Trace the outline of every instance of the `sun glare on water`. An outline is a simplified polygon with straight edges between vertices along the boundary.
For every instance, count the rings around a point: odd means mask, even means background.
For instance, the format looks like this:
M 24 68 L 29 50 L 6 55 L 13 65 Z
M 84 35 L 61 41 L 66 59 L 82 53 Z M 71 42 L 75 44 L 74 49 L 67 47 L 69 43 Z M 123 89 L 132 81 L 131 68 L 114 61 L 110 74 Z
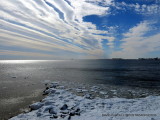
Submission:
M 43 62 L 47 60 L 0 60 L 0 63 L 7 64 L 23 64 L 30 63 Z

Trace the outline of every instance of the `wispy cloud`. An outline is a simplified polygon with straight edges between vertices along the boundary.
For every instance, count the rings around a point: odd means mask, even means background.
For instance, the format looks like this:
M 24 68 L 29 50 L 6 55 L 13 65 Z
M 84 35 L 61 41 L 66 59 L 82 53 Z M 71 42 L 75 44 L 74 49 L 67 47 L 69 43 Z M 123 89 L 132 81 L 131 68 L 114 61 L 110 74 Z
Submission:
M 126 11 L 124 10 L 130 9 L 134 10 L 139 14 L 148 15 L 159 14 L 160 10 L 160 2 L 157 0 L 157 2 L 153 0 L 153 3 L 151 4 L 147 4 L 152 1 L 147 1 L 147 0 L 145 1 L 141 0 L 143 1 L 139 0 L 141 1 L 134 1 L 134 3 L 126 3 L 125 1 L 121 2 L 114 2 L 114 4 L 111 4 L 119 10 L 121 10 L 119 9 Z
M 112 53 L 112 57 L 116 57 L 129 58 L 133 58 L 144 57 L 148 55 L 146 54 L 156 51 L 160 51 L 160 42 L 159 37 L 160 39 L 160 33 L 155 34 L 148 36 L 144 35 L 146 34 L 150 31 L 152 30 L 151 23 L 145 21 L 143 22 L 142 22 L 136 26 L 130 29 L 129 32 L 125 33 L 124 35 L 124 39 L 120 40 L 124 43 L 121 44 L 121 50 L 117 51 L 115 51 Z
M 102 45 L 101 40 L 105 38 L 99 34 L 108 34 L 104 31 L 98 30 L 94 24 L 85 22 L 83 21 L 83 17 L 87 15 L 100 15 L 107 14 L 109 8 L 97 5 L 94 0 L 89 2 L 86 0 L 81 0 L 77 1 L 71 0 L 41 0 L 37 1 L 29 0 L 16 0 L 12 1 L 10 0 L 6 0 L 1 2 L 0 7 L 0 23 L 1 37 L 0 42 L 7 45 L 21 47 L 25 47 L 33 49 L 37 49 L 51 51 L 55 49 L 61 50 L 65 50 L 69 52 L 82 53 L 90 55 L 98 56 L 103 54 Z M 110 4 L 109 0 L 106 4 Z
M 54 58 L 53 55 L 44 54 L 40 53 L 28 52 L 12 51 L 6 50 L 0 50 L 0 55 L 5 55 L 18 56 L 25 56 L 36 57 L 34 56 L 39 57 L 45 57 Z
M 109 26 L 105 25 L 102 29 L 92 22 L 85 22 L 83 17 L 93 15 L 106 18 L 105 19 L 107 22 L 107 16 L 114 15 L 114 11 L 110 11 L 114 7 L 117 11 L 121 9 L 127 10 L 128 9 L 134 10 L 137 14 L 141 14 L 145 16 L 153 14 L 156 16 L 160 11 L 158 4 L 142 4 L 136 3 L 118 2 L 115 0 L 37 0 L 5 0 L 1 1 L 0 8 L 0 50 L 9 50 L 10 52 L 4 52 L 10 56 L 11 51 L 15 51 L 13 55 L 15 55 L 15 52 L 23 52 L 27 55 L 27 52 L 31 52 L 41 54 L 52 55 L 56 57 L 63 58 L 72 58 L 76 57 L 89 58 L 103 58 L 106 50 L 111 51 L 109 50 L 116 48 L 115 44 L 118 39 L 116 33 L 123 35 L 124 39 L 120 42 L 124 41 L 120 46 L 123 51 L 114 52 L 113 55 L 117 56 L 126 56 L 125 51 L 135 49 L 136 44 L 140 46 L 146 45 L 147 43 L 151 44 L 150 50 L 145 50 L 150 52 L 152 47 L 155 51 L 153 44 L 158 43 L 157 37 L 152 35 L 155 40 L 151 43 L 150 42 L 150 38 L 142 36 L 150 30 L 149 23 L 145 22 L 137 23 L 138 25 L 132 28 L 126 33 L 118 33 L 120 28 L 114 26 L 119 26 L 117 25 Z M 136 54 L 136 51 L 132 50 L 135 54 Z M 126 47 L 130 45 L 130 48 Z M 55 56 L 56 53 L 59 56 Z

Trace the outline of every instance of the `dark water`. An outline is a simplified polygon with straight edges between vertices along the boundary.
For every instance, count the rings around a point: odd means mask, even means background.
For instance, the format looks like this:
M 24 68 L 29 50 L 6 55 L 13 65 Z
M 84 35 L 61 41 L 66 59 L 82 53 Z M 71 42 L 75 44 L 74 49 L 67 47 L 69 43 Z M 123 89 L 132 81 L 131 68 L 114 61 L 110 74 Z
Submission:
M 1 78 L 9 76 L 10 77 L 15 77 L 13 76 L 20 77 L 36 77 L 36 79 L 40 78 L 57 80 L 58 81 L 78 81 L 84 83 L 95 83 L 107 84 L 125 86 L 133 86 L 138 87 L 153 88 L 157 87 L 158 89 L 160 86 L 160 61 L 150 60 L 71 60 L 65 61 L 60 61 L 24 61 L 5 62 L 7 63 L 1 62 L 0 65 L 0 74 Z M 13 78 L 10 82 L 14 82 Z M 26 79 L 24 79 L 20 81 L 26 81 Z M 0 82 L 4 82 L 1 79 Z
M 150 60 L 62 60 L 58 61 L 0 61 L 0 109 L 1 107 L 0 114 L 0 119 L 6 119 L 10 116 L 19 113 L 21 108 L 24 108 L 33 102 L 38 100 L 43 97 L 38 96 L 44 88 L 43 81 L 45 80 L 62 81 L 75 83 L 92 84 L 96 84 L 94 85 L 100 84 L 112 86 L 118 86 L 122 88 L 128 87 L 137 88 L 143 88 L 151 90 L 155 89 L 159 90 L 160 86 L 160 61 Z

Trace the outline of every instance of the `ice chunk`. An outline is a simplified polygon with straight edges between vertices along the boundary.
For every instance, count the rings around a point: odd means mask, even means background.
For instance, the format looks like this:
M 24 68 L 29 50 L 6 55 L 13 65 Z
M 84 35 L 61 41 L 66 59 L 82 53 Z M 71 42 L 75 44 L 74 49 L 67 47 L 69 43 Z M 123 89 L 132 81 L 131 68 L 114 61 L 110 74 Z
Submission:
M 49 113 L 51 114 L 55 114 L 56 116 L 57 113 L 54 107 L 53 107 L 49 109 Z
M 52 82 L 50 87 L 52 88 L 56 88 L 59 84 L 58 82 Z
M 103 91 L 102 91 L 98 92 L 103 95 L 106 95 L 108 93 Z
M 81 93 L 87 92 L 89 91 L 85 89 L 81 89 L 79 88 L 75 90 L 79 93 Z
M 44 104 L 40 102 L 36 102 L 38 103 L 35 103 L 29 106 L 30 109 L 31 107 L 31 110 L 36 110 L 42 107 Z

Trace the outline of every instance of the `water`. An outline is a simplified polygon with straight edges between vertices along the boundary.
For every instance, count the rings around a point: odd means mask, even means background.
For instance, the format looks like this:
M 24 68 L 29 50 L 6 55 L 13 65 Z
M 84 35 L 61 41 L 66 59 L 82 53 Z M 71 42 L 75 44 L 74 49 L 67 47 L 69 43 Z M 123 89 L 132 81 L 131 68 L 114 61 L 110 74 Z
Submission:
M 30 104 L 34 101 L 42 99 L 41 92 L 44 88 L 43 81 L 47 79 L 50 80 L 63 82 L 70 83 L 80 83 L 85 85 L 89 84 L 96 85 L 100 85 L 107 86 L 107 88 L 110 88 L 109 86 L 113 86 L 111 88 L 118 89 L 124 88 L 129 89 L 129 88 L 136 89 L 139 91 L 143 90 L 143 92 L 150 91 L 156 91 L 156 93 L 159 93 L 160 83 L 160 61 L 148 60 L 69 60 L 37 61 L 24 61 L 10 60 L 6 61 L 0 61 L 0 109 L 1 107 L 0 113 L 1 119 L 9 117 L 9 112 L 11 116 L 18 113 L 12 111 L 20 111 L 21 108 L 24 108 Z M 153 94 L 155 92 L 148 92 L 149 94 Z M 121 96 L 124 97 L 120 94 Z

